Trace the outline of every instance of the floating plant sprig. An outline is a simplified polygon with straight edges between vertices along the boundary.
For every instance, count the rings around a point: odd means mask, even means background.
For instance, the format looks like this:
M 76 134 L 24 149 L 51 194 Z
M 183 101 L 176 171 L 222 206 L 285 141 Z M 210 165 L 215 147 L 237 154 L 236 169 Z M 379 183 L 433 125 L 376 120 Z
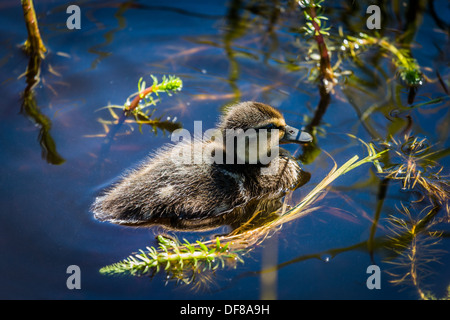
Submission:
M 175 76 L 163 76 L 162 81 L 160 84 L 155 76 L 151 75 L 153 83 L 150 87 L 146 87 L 146 83 L 141 76 L 139 80 L 138 85 L 138 92 L 129 97 L 126 102 L 124 108 L 125 111 L 131 111 L 135 110 L 139 112 L 145 107 L 156 104 L 156 100 L 153 98 L 152 93 L 159 97 L 159 93 L 164 92 L 168 94 L 169 96 L 173 93 L 181 90 L 183 84 L 181 79 Z M 134 96 L 133 100 L 130 103 L 129 99 Z M 143 100 L 144 104 L 140 104 Z
M 304 0 L 299 2 L 299 4 L 304 10 L 305 8 L 304 15 L 307 21 L 305 26 L 301 28 L 308 34 L 314 36 L 318 36 L 319 34 L 326 35 L 330 35 L 328 31 L 332 28 L 330 27 L 326 27 L 324 22 L 323 25 L 321 20 L 329 20 L 326 16 L 322 15 L 320 10 L 321 8 L 321 3 L 325 0 L 317 1 L 309 1 Z M 314 12 L 310 12 L 312 11 L 307 9 L 315 8 Z
M 133 94 L 127 98 L 126 103 L 121 105 L 108 105 L 99 110 L 107 109 L 112 117 L 112 119 L 99 119 L 99 122 L 104 126 L 105 133 L 93 135 L 90 137 L 105 137 L 104 141 L 102 145 L 100 160 L 104 158 L 109 150 L 112 142 L 124 123 L 129 124 L 131 129 L 135 122 L 139 126 L 139 130 L 142 134 L 142 125 L 147 125 L 151 126 L 154 133 L 156 134 L 158 129 L 171 132 L 182 127 L 180 122 L 176 122 L 176 117 L 163 120 L 162 116 L 158 117 L 154 117 L 155 108 L 146 108 L 152 105 L 154 106 L 159 99 L 155 99 L 151 94 L 155 94 L 158 98 L 161 92 L 165 92 L 169 95 L 181 90 L 182 86 L 182 82 L 180 78 L 173 76 L 163 76 L 162 82 L 158 82 L 157 78 L 152 75 L 153 85 L 147 88 L 144 80 L 140 78 L 138 84 L 138 92 Z M 118 115 L 115 110 L 121 110 Z M 134 119 L 128 119 L 131 115 Z
M 99 273 L 106 274 L 119 274 L 128 273 L 132 275 L 144 275 L 153 272 L 158 272 L 162 269 L 169 273 L 176 273 L 181 272 L 186 268 L 190 268 L 198 270 L 216 269 L 220 266 L 225 268 L 225 263 L 227 259 L 243 262 L 239 254 L 238 250 L 231 251 L 229 247 L 231 243 L 221 244 L 218 237 L 213 245 L 208 246 L 201 242 L 191 243 L 186 240 L 182 243 L 177 240 L 169 239 L 161 235 L 157 236 L 158 248 L 152 247 L 146 247 L 147 251 L 140 250 L 138 253 L 132 255 L 120 262 L 101 268 Z
M 153 113 L 150 109 L 146 109 L 147 107 L 156 105 L 157 99 L 154 98 L 153 94 L 159 98 L 159 95 L 162 91 L 170 96 L 174 93 L 182 89 L 182 81 L 179 77 L 173 76 L 163 76 L 160 83 L 154 75 L 150 75 L 154 83 L 150 87 L 146 87 L 146 83 L 141 76 L 138 82 L 138 92 L 128 97 L 123 109 L 123 116 L 119 119 L 119 123 L 124 118 L 130 114 L 134 116 L 135 120 L 139 125 L 140 132 L 142 128 L 142 124 L 154 124 L 154 120 L 150 119 Z
M 158 118 L 154 117 L 155 108 L 146 108 L 155 105 L 159 99 L 154 99 L 153 93 L 157 98 L 162 91 L 170 96 L 174 93 L 182 90 L 182 80 L 175 76 L 163 76 L 162 81 L 158 83 L 158 79 L 155 76 L 151 75 L 153 83 L 150 87 L 146 87 L 146 83 L 141 76 L 138 82 L 138 91 L 127 98 L 125 104 L 121 105 L 109 105 L 100 109 L 108 109 L 114 120 L 108 120 L 100 119 L 99 121 L 104 125 L 106 133 L 106 141 L 110 143 L 122 125 L 130 115 L 134 117 L 134 123 L 139 124 L 139 130 L 142 134 L 142 124 L 150 125 L 155 133 L 157 128 L 164 131 L 167 130 L 171 132 L 176 129 L 181 128 L 181 124 L 176 122 L 176 118 L 164 120 L 162 120 L 162 116 Z M 120 116 L 113 110 L 121 110 Z M 110 130 L 108 125 L 113 125 L 113 128 Z

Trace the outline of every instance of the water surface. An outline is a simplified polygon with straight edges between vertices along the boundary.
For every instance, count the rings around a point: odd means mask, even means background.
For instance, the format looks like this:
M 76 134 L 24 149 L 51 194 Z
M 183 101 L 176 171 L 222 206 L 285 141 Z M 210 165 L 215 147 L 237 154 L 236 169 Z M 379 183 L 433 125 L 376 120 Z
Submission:
M 1 143 L 1 223 L 0 297 L 7 299 L 209 299 L 257 299 L 267 297 L 282 299 L 418 299 L 415 286 L 394 286 L 388 273 L 393 266 L 386 263 L 386 249 L 376 247 L 372 252 L 364 243 L 369 239 L 379 199 L 381 179 L 369 163 L 339 178 L 320 205 L 322 209 L 286 225 L 276 235 L 254 248 L 243 264 L 216 272 L 211 286 L 198 291 L 166 282 L 163 272 L 153 277 L 112 277 L 99 274 L 100 267 L 119 261 L 138 249 L 154 244 L 160 228 L 136 228 L 100 223 L 93 218 L 89 208 L 96 195 L 128 168 L 136 165 L 150 153 L 170 141 L 169 133 L 144 127 L 141 134 L 136 126 L 121 128 L 106 152 L 102 153 L 105 131 L 99 119 L 111 120 L 109 112 L 101 108 L 109 104 L 123 104 L 128 96 L 136 91 L 139 77 L 151 81 L 149 75 L 177 74 L 183 81 L 183 91 L 171 97 L 163 96 L 154 116 L 176 118 L 187 130 L 193 130 L 194 121 L 201 120 L 205 130 L 215 126 L 223 106 L 236 101 L 257 100 L 278 107 L 292 126 L 306 126 L 314 116 L 321 97 L 318 84 L 308 78 L 315 64 L 307 50 L 316 48 L 314 40 L 298 33 L 305 20 L 296 2 L 243 1 L 224 1 L 172 1 L 166 4 L 156 1 L 85 1 L 78 3 L 82 17 L 80 30 L 67 30 L 66 3 L 61 1 L 37 1 L 36 9 L 43 39 L 49 50 L 41 65 L 41 82 L 33 89 L 38 112 L 48 120 L 46 132 L 53 140 L 59 164 L 50 164 L 48 153 L 39 141 L 42 136 L 42 123 L 21 111 L 23 93 L 27 85 L 24 73 L 30 60 L 18 47 L 27 37 L 22 11 L 17 1 L 3 1 L 1 5 L 0 49 Z M 317 149 L 302 165 L 312 176 L 311 181 L 294 194 L 292 202 L 298 201 L 332 169 L 333 160 L 340 165 L 356 154 L 363 158 L 366 154 L 365 146 L 345 134 L 352 134 L 367 142 L 387 139 L 391 135 L 402 140 L 402 131 L 408 127 L 414 135 L 426 138 L 436 150 L 449 150 L 449 100 L 411 109 L 411 105 L 448 95 L 449 7 L 445 1 L 412 1 L 383 7 L 381 35 L 408 47 L 429 79 L 419 89 L 412 104 L 408 102 L 409 90 L 398 80 L 391 56 L 382 50 L 370 48 L 359 56 L 360 64 L 347 57 L 340 66 L 340 71 L 350 70 L 354 75 L 340 78 L 318 128 Z M 339 26 L 345 34 L 356 35 L 360 32 L 375 33 L 365 27 L 365 11 L 370 1 L 324 2 L 331 27 L 330 45 L 337 44 Z M 409 203 L 416 198 L 410 191 L 402 191 L 401 181 L 394 181 L 388 185 L 375 234 L 377 238 L 388 234 L 386 217 L 397 212 L 401 202 Z M 424 283 L 438 296 L 443 296 L 450 281 L 449 254 L 440 256 L 441 264 L 429 263 L 432 274 Z M 366 285 L 368 265 L 378 264 L 383 272 L 381 290 L 369 290 Z M 81 290 L 68 290 L 66 268 L 77 264 L 81 270 Z M 263 286 L 264 269 L 277 264 L 275 285 Z M 435 228 L 445 233 L 436 249 L 449 250 L 448 222 Z M 443 168 L 442 176 L 448 175 L 448 155 L 436 159 Z M 370 108 L 376 110 L 362 122 L 361 114 Z M 303 151 L 296 146 L 288 146 L 291 152 L 298 155 Z M 339 58 L 335 49 L 333 63 Z

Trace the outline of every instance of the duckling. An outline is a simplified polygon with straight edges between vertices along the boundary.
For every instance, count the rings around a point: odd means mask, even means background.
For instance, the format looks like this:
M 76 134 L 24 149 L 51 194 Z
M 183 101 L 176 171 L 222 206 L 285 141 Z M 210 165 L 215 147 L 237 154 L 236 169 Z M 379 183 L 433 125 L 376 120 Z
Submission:
M 249 101 L 236 104 L 228 108 L 221 118 L 218 125 L 210 139 L 195 138 L 192 142 L 187 139 L 175 144 L 168 144 L 144 161 L 137 168 L 126 173 L 122 179 L 101 196 L 97 197 L 91 209 L 96 219 L 119 224 L 139 224 L 159 220 L 193 221 L 218 217 L 259 197 L 278 197 L 296 186 L 301 177 L 302 172 L 298 164 L 285 149 L 277 148 L 279 143 L 307 143 L 313 141 L 310 134 L 287 125 L 281 113 L 273 107 L 262 103 Z M 242 137 L 235 132 L 245 133 L 244 148 L 236 142 Z M 249 144 L 253 141 L 256 147 L 250 148 Z M 253 135 L 245 134 L 251 130 Z M 271 157 L 266 156 L 272 151 Z M 199 158 L 203 161 L 193 161 Z

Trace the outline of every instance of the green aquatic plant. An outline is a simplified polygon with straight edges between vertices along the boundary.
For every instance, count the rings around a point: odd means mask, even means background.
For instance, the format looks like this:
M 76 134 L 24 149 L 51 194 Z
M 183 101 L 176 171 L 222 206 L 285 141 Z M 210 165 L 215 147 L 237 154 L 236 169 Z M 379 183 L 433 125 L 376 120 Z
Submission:
M 389 52 L 393 55 L 393 62 L 396 67 L 401 80 L 409 87 L 416 87 L 422 85 L 423 81 L 423 75 L 419 65 L 415 59 L 411 57 L 410 50 L 403 48 L 399 48 L 390 42 L 385 38 L 377 38 L 363 33 L 359 33 L 359 37 L 348 36 L 343 41 L 341 47 L 342 50 L 348 50 L 352 57 L 356 58 L 358 49 L 370 46 L 376 45 Z
M 439 258 L 443 251 L 436 248 L 441 239 L 441 232 L 431 230 L 441 220 L 436 218 L 441 206 L 427 207 L 414 217 L 411 208 L 406 207 L 402 202 L 400 211 L 401 215 L 397 216 L 392 215 L 387 218 L 390 225 L 389 241 L 387 247 L 396 254 L 395 259 L 387 261 L 395 267 L 387 273 L 392 276 L 391 284 L 400 285 L 410 284 L 416 288 L 420 298 L 425 300 L 437 298 L 432 293 L 423 289 L 423 282 L 425 278 L 432 274 L 429 265 L 434 262 L 438 262 Z
M 386 38 L 380 38 L 363 33 L 359 33 L 358 37 L 348 35 L 344 36 L 341 29 L 339 37 L 344 38 L 340 46 L 341 51 L 349 52 L 351 56 L 356 59 L 361 49 L 371 46 L 378 46 L 393 55 L 393 62 L 397 69 L 398 74 L 401 80 L 409 87 L 417 87 L 423 85 L 424 77 L 420 67 L 416 60 L 412 58 L 410 50 L 406 48 L 399 48 L 393 44 Z M 324 0 L 303 0 L 298 2 L 303 9 L 306 23 L 301 29 L 308 35 L 313 36 L 317 43 L 320 59 L 320 77 L 329 92 L 337 82 L 336 77 L 340 74 L 334 71 L 339 64 L 339 62 L 333 67 L 331 64 L 330 55 L 335 46 L 327 47 L 324 36 L 330 36 L 329 30 L 332 29 L 324 23 L 329 19 L 323 13 L 322 4 Z
M 141 77 L 138 82 L 138 91 L 129 96 L 123 105 L 117 105 L 111 104 L 99 110 L 107 109 L 113 119 L 106 119 L 100 118 L 99 122 L 104 126 L 105 134 L 95 135 L 93 137 L 101 136 L 106 137 L 108 142 L 112 141 L 118 130 L 124 124 L 132 125 L 134 123 L 139 125 L 139 130 L 142 134 L 142 125 L 147 125 L 151 126 L 154 133 L 159 129 L 171 132 L 177 129 L 181 128 L 181 124 L 176 121 L 176 117 L 163 119 L 163 116 L 157 117 L 154 114 L 156 110 L 154 107 L 159 100 L 160 93 L 165 93 L 170 96 L 182 89 L 182 81 L 179 77 L 173 76 L 163 76 L 160 83 L 155 76 L 151 75 L 153 83 L 150 87 L 146 87 L 146 83 Z M 120 111 L 118 115 L 115 110 Z
M 138 92 L 133 94 L 127 98 L 126 102 L 123 107 L 123 117 L 119 118 L 119 122 L 126 116 L 130 115 L 134 117 L 136 123 L 139 124 L 139 130 L 142 131 L 142 124 L 148 124 L 152 126 L 155 131 L 157 126 L 169 130 L 170 132 L 181 127 L 181 125 L 172 120 L 161 122 L 161 119 L 152 119 L 153 113 L 156 109 L 150 110 L 148 107 L 156 105 L 157 101 L 159 101 L 159 93 L 165 93 L 170 96 L 174 93 L 182 90 L 182 81 L 179 77 L 173 76 L 163 76 L 160 83 L 155 76 L 151 75 L 153 82 L 150 87 L 146 87 L 146 82 L 141 78 L 139 79 L 138 86 Z M 116 106 L 108 106 L 111 108 L 118 107 Z
M 405 135 L 403 140 L 392 137 L 389 141 L 381 143 L 383 147 L 390 151 L 391 158 L 390 163 L 385 166 L 383 174 L 386 178 L 401 181 L 403 190 L 412 189 L 420 186 L 424 193 L 442 205 L 447 204 L 450 198 L 449 192 L 450 186 L 448 179 L 442 174 L 444 167 L 439 165 L 439 163 L 432 158 L 440 151 L 433 151 L 426 138 L 420 138 L 413 136 Z
M 431 274 L 430 263 L 437 262 L 442 251 L 435 249 L 442 238 L 442 232 L 435 230 L 439 223 L 449 223 L 449 182 L 442 174 L 444 167 L 440 166 L 436 160 L 442 152 L 433 150 L 426 139 L 413 136 L 405 135 L 402 140 L 391 137 L 389 141 L 381 143 L 381 147 L 388 151 L 389 159 L 385 159 L 382 174 L 385 180 L 400 181 L 403 190 L 414 190 L 416 194 L 420 194 L 419 199 L 412 202 L 410 206 L 406 206 L 402 203 L 398 215 L 390 215 L 387 219 L 389 225 L 388 244 L 385 246 L 395 254 L 395 259 L 387 261 L 396 267 L 388 273 L 394 278 L 390 281 L 395 285 L 406 284 L 414 285 L 421 299 L 436 299 L 432 293 L 424 289 L 424 279 Z M 416 213 L 415 206 L 426 206 L 421 212 Z
M 151 75 L 153 82 L 150 87 L 146 87 L 146 82 L 141 78 L 139 79 L 138 86 L 138 92 L 129 97 L 126 102 L 124 108 L 125 111 L 130 111 L 139 112 L 146 107 L 157 104 L 153 95 L 154 94 L 159 98 L 159 93 L 164 92 L 170 96 L 173 92 L 181 91 L 182 87 L 182 81 L 179 77 L 173 76 L 163 76 L 160 83 L 155 76 Z M 134 97 L 132 101 L 128 100 L 132 97 Z
M 138 128 L 141 133 L 143 125 L 147 125 L 151 127 L 154 134 L 157 135 L 157 129 L 162 130 L 164 134 L 166 131 L 171 132 L 182 127 L 180 123 L 176 121 L 176 117 L 163 119 L 163 115 L 157 118 L 154 114 L 156 109 L 150 107 L 155 105 L 159 100 L 159 95 L 163 92 L 170 95 L 181 90 L 182 86 L 182 82 L 180 78 L 173 76 L 163 76 L 162 81 L 158 82 L 157 78 L 151 75 L 153 83 L 150 87 L 146 87 L 146 82 L 140 77 L 138 84 L 138 91 L 127 98 L 126 102 L 122 105 L 115 105 L 111 104 L 98 110 L 109 110 L 109 117 L 105 119 L 99 117 L 98 121 L 102 124 L 104 131 L 103 133 L 91 135 L 85 135 L 85 137 L 98 138 L 104 138 L 99 159 L 99 163 L 103 163 L 102 162 L 109 150 L 111 144 L 122 127 L 125 123 L 130 129 L 124 133 L 130 134 L 134 129 L 134 124 L 138 124 Z
M 128 98 L 123 108 L 124 112 L 124 115 L 132 115 L 139 126 L 139 130 L 142 131 L 142 124 L 150 124 L 155 132 L 157 127 L 168 130 L 170 132 L 181 127 L 181 125 L 173 120 L 161 121 L 161 119 L 152 119 L 153 113 L 155 109 L 152 111 L 147 107 L 154 106 L 158 100 L 153 95 L 159 98 L 159 94 L 163 92 L 170 96 L 176 92 L 181 91 L 182 87 L 182 81 L 179 77 L 172 76 L 166 77 L 164 75 L 160 83 L 157 78 L 152 75 L 151 76 L 153 83 L 150 87 L 146 87 L 146 82 L 141 78 L 139 79 L 138 86 L 138 92 Z M 133 100 L 130 103 L 130 98 L 134 96 Z
M 184 283 L 193 282 L 192 276 L 200 272 L 208 270 L 214 270 L 220 267 L 225 267 L 227 261 L 237 262 L 243 262 L 238 250 L 230 250 L 230 243 L 222 244 L 218 237 L 213 244 L 207 245 L 199 241 L 195 243 L 191 243 L 186 239 L 182 242 L 159 235 L 157 238 L 158 243 L 158 247 L 146 247 L 147 251 L 141 250 L 120 262 L 101 268 L 99 273 L 106 274 L 118 274 L 145 275 L 151 273 L 156 273 L 163 269 L 169 275 L 179 280 L 182 279 Z M 189 270 L 193 271 L 190 277 L 185 277 L 185 270 Z

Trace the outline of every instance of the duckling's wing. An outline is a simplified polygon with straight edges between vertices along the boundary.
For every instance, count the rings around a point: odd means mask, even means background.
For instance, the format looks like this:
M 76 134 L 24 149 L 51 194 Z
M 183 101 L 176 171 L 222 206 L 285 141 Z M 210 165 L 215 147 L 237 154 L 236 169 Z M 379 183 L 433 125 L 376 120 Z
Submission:
M 208 145 L 200 141 L 195 141 L 191 143 L 180 143 L 174 146 L 168 146 L 146 161 L 136 169 L 128 172 L 121 181 L 108 190 L 104 195 L 97 198 L 91 208 L 96 219 L 116 223 L 139 223 L 159 218 L 190 219 L 200 219 L 219 215 L 232 209 L 236 206 L 242 204 L 244 200 L 241 195 L 239 179 L 223 170 L 219 167 L 203 161 L 195 161 L 196 152 L 203 152 Z

